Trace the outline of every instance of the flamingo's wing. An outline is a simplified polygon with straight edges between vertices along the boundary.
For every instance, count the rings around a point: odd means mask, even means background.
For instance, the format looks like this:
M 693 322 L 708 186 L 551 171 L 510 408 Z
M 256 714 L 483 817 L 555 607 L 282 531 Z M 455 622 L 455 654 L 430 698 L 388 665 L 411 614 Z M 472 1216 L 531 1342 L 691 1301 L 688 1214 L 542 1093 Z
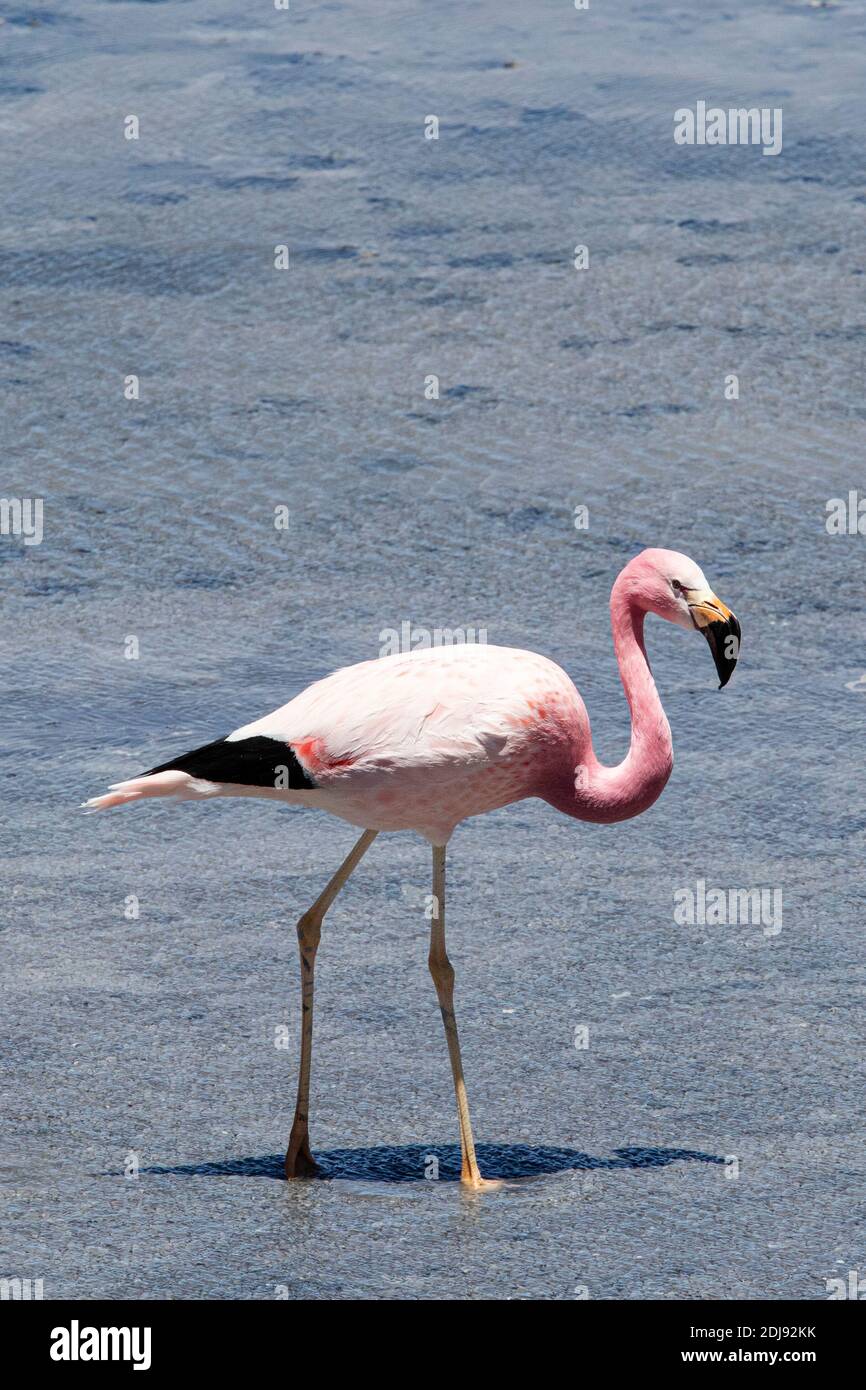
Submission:
M 223 794 L 288 794 L 308 792 L 402 771 L 405 790 L 432 789 L 519 752 L 547 716 L 545 703 L 566 705 L 579 698 L 565 672 L 544 657 L 520 650 L 479 645 L 414 651 L 346 667 L 313 684 L 286 705 L 216 741 L 177 756 L 139 776 L 111 786 L 110 793 L 84 804 L 97 810 L 150 796 L 206 797 Z
M 370 661 L 340 670 L 312 685 L 285 706 L 229 735 L 229 744 L 262 737 L 289 744 L 317 785 L 328 774 L 339 775 L 351 767 L 359 770 L 417 768 L 446 777 L 501 756 L 508 746 L 521 743 L 538 720 L 538 709 L 546 699 L 574 699 L 574 687 L 561 669 L 542 656 L 512 649 L 478 645 L 428 649 Z
M 161 764 L 142 775 L 151 776 L 171 770 L 184 772 L 195 778 L 218 783 L 230 783 L 262 787 L 275 787 L 279 774 L 283 774 L 283 785 L 293 789 L 313 788 L 314 784 L 298 760 L 292 748 L 267 737 L 255 736 L 236 742 L 222 738 Z

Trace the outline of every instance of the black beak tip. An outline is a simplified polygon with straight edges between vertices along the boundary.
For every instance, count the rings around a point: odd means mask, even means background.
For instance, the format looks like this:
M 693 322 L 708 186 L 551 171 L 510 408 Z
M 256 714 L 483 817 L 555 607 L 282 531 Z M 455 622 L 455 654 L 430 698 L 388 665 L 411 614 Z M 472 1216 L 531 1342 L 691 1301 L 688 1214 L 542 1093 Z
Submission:
M 732 614 L 725 622 L 719 621 L 708 624 L 703 631 L 711 651 L 720 682 L 718 689 L 723 689 L 728 683 L 735 669 L 739 655 L 741 630 L 738 619 Z

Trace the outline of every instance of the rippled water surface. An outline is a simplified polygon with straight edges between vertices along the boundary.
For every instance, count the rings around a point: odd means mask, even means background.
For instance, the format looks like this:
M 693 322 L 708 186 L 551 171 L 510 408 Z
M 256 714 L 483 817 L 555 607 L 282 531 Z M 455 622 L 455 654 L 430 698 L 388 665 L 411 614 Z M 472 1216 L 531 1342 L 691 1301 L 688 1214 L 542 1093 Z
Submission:
M 864 484 L 866 18 L 859 4 L 636 2 L 576 11 L 563 0 L 293 4 L 289 13 L 235 0 L 81 0 L 34 6 L 0 3 L 0 138 L 5 196 L 0 241 L 0 355 L 4 496 L 44 498 L 43 543 L 0 536 L 3 677 L 2 1160 L 6 1204 L 0 1274 L 44 1279 L 46 1296 L 228 1298 L 474 1298 L 822 1298 L 826 1280 L 862 1263 L 863 927 L 864 537 L 827 535 L 826 502 Z M 330 1181 L 274 1182 L 294 1103 L 298 1015 L 294 923 L 349 847 L 350 831 L 335 820 L 261 803 L 144 806 L 101 817 L 78 816 L 77 804 L 113 781 L 263 714 L 333 667 L 376 655 L 390 627 L 485 627 L 490 641 L 542 650 L 570 670 L 588 703 L 600 757 L 621 758 L 629 730 L 609 635 L 606 598 L 618 569 L 644 544 L 686 550 L 741 618 L 745 646 L 735 681 L 719 695 L 705 647 L 654 623 L 649 648 L 674 735 L 677 767 L 662 800 L 641 819 L 612 828 L 578 826 L 531 802 L 464 825 L 450 847 L 449 925 L 467 1077 L 483 1164 L 506 1184 L 479 1202 L 453 1183 L 455 1120 L 444 1040 L 426 965 L 428 850 L 410 835 L 380 838 L 329 915 L 319 959 L 312 1135 Z M 784 109 L 784 151 L 675 146 L 673 111 L 696 102 Z M 783 928 L 677 926 L 672 894 L 696 883 L 782 889 Z M 131 1152 L 142 1165 L 138 1182 L 119 1177 Z M 575 245 L 589 246 L 589 269 L 573 269 Z M 423 139 L 428 115 L 440 116 L 440 140 Z

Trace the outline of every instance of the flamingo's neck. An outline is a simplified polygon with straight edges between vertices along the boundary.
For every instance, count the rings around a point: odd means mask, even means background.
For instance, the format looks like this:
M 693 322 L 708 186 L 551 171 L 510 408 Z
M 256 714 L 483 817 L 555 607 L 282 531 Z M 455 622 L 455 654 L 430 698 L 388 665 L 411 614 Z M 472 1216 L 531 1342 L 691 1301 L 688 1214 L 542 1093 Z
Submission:
M 615 652 L 631 715 L 631 737 L 629 750 L 624 760 L 615 767 L 605 767 L 597 760 L 590 744 L 585 753 L 583 767 L 577 770 L 571 812 L 582 819 L 604 822 L 615 822 L 636 816 L 653 804 L 667 784 L 673 764 L 671 731 L 656 688 L 645 650 L 643 631 L 645 613 L 632 591 L 627 576 L 621 575 L 614 586 L 611 598 L 611 619 Z

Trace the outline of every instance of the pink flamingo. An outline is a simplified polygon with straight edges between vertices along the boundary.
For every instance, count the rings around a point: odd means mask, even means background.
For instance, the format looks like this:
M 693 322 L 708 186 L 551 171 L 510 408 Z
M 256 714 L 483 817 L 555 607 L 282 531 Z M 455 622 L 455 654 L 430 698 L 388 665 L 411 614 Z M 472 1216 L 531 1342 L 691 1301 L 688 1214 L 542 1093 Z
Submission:
M 140 776 L 112 785 L 110 792 L 83 804 L 97 810 L 153 797 L 206 800 L 218 796 L 258 796 L 323 809 L 364 830 L 362 835 L 317 900 L 298 920 L 302 990 L 302 1032 L 297 1102 L 285 1163 L 287 1178 L 315 1174 L 308 1124 L 315 960 L 324 914 L 380 831 L 415 829 L 433 846 L 433 891 L 429 964 L 443 1018 L 455 1089 L 462 1151 L 462 1180 L 475 1189 L 486 1186 L 476 1159 L 453 1003 L 454 972 L 445 945 L 445 860 L 447 843 L 460 821 L 527 797 L 540 797 L 567 815 L 584 821 L 612 823 L 641 814 L 659 797 L 673 769 L 671 735 L 645 652 L 643 629 L 647 612 L 704 635 L 709 643 L 722 687 L 728 682 L 739 653 L 740 626 L 733 614 L 713 593 L 699 567 L 684 554 L 648 548 L 626 565 L 614 583 L 610 603 L 614 647 L 632 719 L 630 750 L 617 767 L 601 766 L 594 753 L 586 707 L 568 675 L 551 660 L 529 651 L 483 645 L 433 647 L 360 663 L 327 676 L 269 715 Z

